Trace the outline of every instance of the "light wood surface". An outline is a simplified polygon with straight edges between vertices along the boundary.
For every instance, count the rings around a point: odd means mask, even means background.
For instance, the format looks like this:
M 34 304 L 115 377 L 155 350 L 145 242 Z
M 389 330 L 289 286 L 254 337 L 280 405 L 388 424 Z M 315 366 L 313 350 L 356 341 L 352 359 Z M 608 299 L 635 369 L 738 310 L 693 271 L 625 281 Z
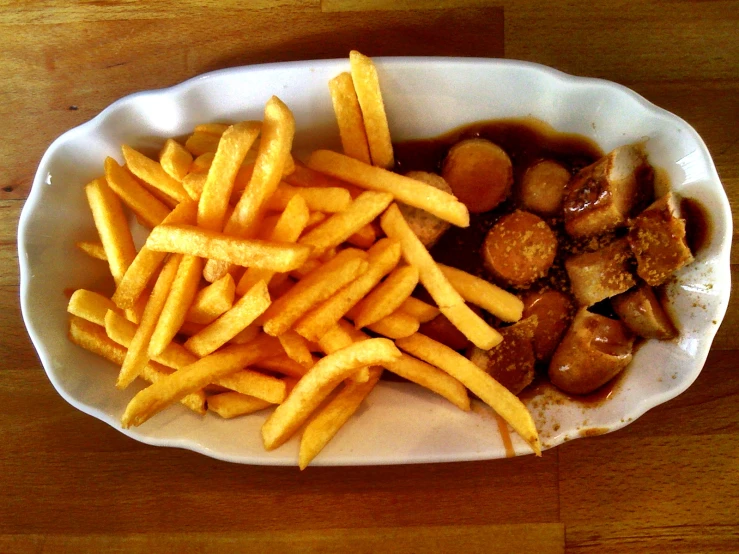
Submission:
M 313 468 L 301 473 L 294 468 L 249 467 L 219 462 L 191 452 L 145 446 L 69 406 L 52 388 L 30 343 L 20 316 L 16 228 L 39 159 L 50 142 L 64 131 L 89 119 L 116 99 L 135 91 L 169 86 L 206 71 L 250 63 L 345 56 L 352 47 L 371 55 L 428 55 L 499 56 L 536 61 L 572 73 L 618 81 L 687 120 L 700 132 L 711 151 L 735 213 L 739 198 L 739 1 L 588 2 L 556 0 L 527 2 L 471 0 L 316 0 L 85 2 L 11 0 L 0 3 L 1 70 L 0 103 L 0 335 L 0 551 L 216 552 L 251 548 L 260 552 L 424 552 L 736 552 L 739 545 L 739 310 L 734 298 L 702 374 L 687 392 L 616 433 L 572 442 L 535 458 L 434 465 L 356 468 Z M 739 246 L 734 245 L 732 262 L 739 265 Z

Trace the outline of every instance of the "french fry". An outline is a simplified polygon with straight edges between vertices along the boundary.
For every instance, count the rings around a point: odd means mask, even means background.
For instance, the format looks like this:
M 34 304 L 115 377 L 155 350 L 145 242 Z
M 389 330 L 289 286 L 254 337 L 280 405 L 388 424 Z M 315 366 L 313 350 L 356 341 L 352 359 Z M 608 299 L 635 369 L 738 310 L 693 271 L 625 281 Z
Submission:
M 371 59 L 352 49 L 350 53 L 351 76 L 358 101 L 360 106 L 371 157 L 373 165 L 389 169 L 394 166 L 394 156 L 388 123 L 379 83 L 376 67 Z
M 192 172 L 185 176 L 182 182 L 183 187 L 186 191 L 189 197 L 196 202 L 199 201 L 207 179 L 207 172 Z
M 326 354 L 330 354 L 347 347 L 356 342 L 352 335 L 339 325 L 335 325 L 324 334 L 318 343 L 322 351 Z M 357 382 L 367 382 L 370 376 L 369 368 L 365 366 L 357 370 L 350 378 Z
M 133 307 L 150 280 L 166 256 L 165 252 L 154 252 L 144 245 L 137 254 L 122 278 L 117 284 L 117 288 L 112 298 L 116 305 L 123 309 L 128 309 Z M 196 215 L 197 205 L 193 202 L 184 202 L 177 205 L 162 223 L 166 224 L 186 224 L 193 223 Z
M 381 219 L 381 225 L 387 236 L 400 242 L 403 255 L 407 263 L 418 268 L 420 281 L 432 297 L 440 309 L 463 334 L 478 347 L 484 350 L 488 350 L 502 341 L 502 336 L 485 322 L 465 304 L 461 295 L 455 290 L 419 239 L 410 228 L 394 203 L 383 215 Z
M 299 454 L 299 466 L 301 470 L 305 469 L 316 456 L 336 434 L 339 430 L 353 415 L 378 382 L 382 373 L 382 368 L 372 367 L 369 371 L 369 377 L 367 381 L 362 383 L 352 382 L 347 382 L 335 397 L 330 400 L 328 404 L 311 418 L 306 426 L 301 438 Z
M 179 202 L 189 200 L 189 197 L 181 183 L 171 177 L 165 172 L 160 163 L 147 157 L 129 146 L 123 144 L 122 149 L 123 155 L 129 170 L 137 177 Z
M 255 323 L 251 324 L 241 331 L 230 340 L 229 343 L 234 344 L 245 344 L 254 340 L 258 336 L 261 331 L 261 327 Z
M 361 194 L 345 211 L 334 214 L 299 240 L 299 244 L 309 245 L 315 248 L 311 257 L 317 257 L 327 250 L 340 244 L 373 220 L 386 209 L 392 201 L 392 195 L 386 193 L 369 191 Z
M 231 236 L 186 225 L 161 225 L 153 229 L 147 240 L 146 245 L 152 251 L 187 254 L 221 261 L 247 267 L 255 267 L 281 272 L 288 272 L 301 266 L 309 257 L 311 248 L 304 245 L 277 243 L 247 239 L 241 239 Z
M 322 265 L 321 261 L 317 259 L 309 259 L 300 267 L 290 272 L 290 276 L 298 280 L 305 278 L 310 273 L 318 268 Z
M 308 167 L 346 181 L 365 189 L 391 193 L 396 200 L 424 210 L 442 219 L 460 227 L 469 227 L 469 213 L 465 205 L 460 202 L 452 195 L 415 179 L 394 173 L 381 168 L 368 165 L 347 156 L 326 150 L 318 150 L 312 153 L 308 161 Z
M 216 353 L 210 355 L 162 379 L 136 394 L 125 409 L 121 422 L 124 428 L 140 425 L 170 404 L 220 378 L 237 371 L 262 359 L 274 356 L 281 352 L 282 348 L 276 339 L 263 335 L 250 343 L 243 345 L 231 345 Z
M 187 340 L 183 346 L 198 356 L 203 357 L 213 352 L 234 337 L 248 326 L 269 307 L 271 302 L 266 283 L 260 281 L 255 285 L 226 312 L 216 320 L 201 331 Z
M 340 180 L 315 170 L 309 168 L 301 163 L 297 163 L 292 174 L 283 176 L 283 180 L 289 184 L 298 187 L 308 187 L 312 188 L 319 187 L 335 187 L 344 188 L 349 191 L 350 195 L 355 198 L 364 191 L 363 189 L 355 186 L 345 181 Z
M 150 359 L 162 353 L 178 332 L 184 321 L 187 311 L 195 296 L 201 277 L 203 262 L 201 258 L 185 255 L 182 259 L 178 267 L 177 273 L 171 286 L 163 308 L 159 316 L 148 346 L 148 352 Z
M 119 366 L 121 365 L 126 355 L 126 349 L 113 341 L 106 336 L 105 330 L 100 326 L 76 317 L 70 318 L 69 338 L 73 343 L 89 351 L 94 353 Z M 152 383 L 173 372 L 171 368 L 166 367 L 154 362 L 149 362 L 144 367 L 141 378 Z M 205 394 L 201 391 L 195 391 L 179 400 L 183 405 L 201 415 L 205 414 Z
M 275 191 L 280 181 L 291 150 L 295 127 L 294 117 L 285 104 L 276 97 L 272 97 L 266 104 L 262 129 L 262 135 L 252 177 L 224 228 L 225 234 L 241 237 L 252 237 L 256 232 L 256 225 L 259 221 L 265 208 L 265 204 Z M 221 263 L 229 260 L 210 261 L 206 265 L 204 276 L 210 283 L 219 278 L 228 271 L 229 263 Z
M 305 229 L 307 231 L 309 231 L 317 225 L 322 222 L 326 220 L 326 215 L 320 212 L 311 212 L 309 218 L 308 222 Z
M 185 317 L 185 321 L 207 325 L 211 323 L 232 307 L 235 295 L 235 286 L 234 281 L 230 274 L 226 274 L 225 276 L 211 284 L 198 291 L 189 307 Z
M 188 337 L 194 336 L 196 334 L 202 331 L 206 326 L 206 325 L 185 321 L 179 329 L 178 334 Z
M 85 188 L 86 195 L 92 212 L 93 218 L 107 258 L 111 273 L 116 284 L 119 284 L 124 275 L 136 256 L 136 251 L 131 233 L 120 200 L 107 184 L 106 179 L 101 177 L 87 184 Z
M 197 222 L 199 227 L 215 231 L 223 230 L 226 210 L 237 173 L 248 151 L 258 136 L 261 129 L 261 123 L 252 121 L 248 121 L 232 125 L 223 133 L 205 182 L 199 201 Z
M 104 326 L 108 337 L 112 340 L 125 348 L 129 348 L 138 328 L 136 324 L 133 323 L 111 310 L 104 316 Z M 197 361 L 198 357 L 192 354 L 181 345 L 171 341 L 161 353 L 153 357 L 154 361 L 171 368 L 179 370 Z
M 200 124 L 195 127 L 194 132 L 198 133 L 199 132 L 213 135 L 218 136 L 222 136 L 226 130 L 231 126 L 227 124 L 215 123 L 206 123 L 204 124 Z
M 197 173 L 203 173 L 207 174 L 211 166 L 215 156 L 215 151 L 210 151 L 196 157 L 192 162 L 188 174 Z
M 288 356 L 295 361 L 309 369 L 314 364 L 313 357 L 307 345 L 307 341 L 293 330 L 289 330 L 278 336 L 278 338 Z
M 173 139 L 167 139 L 159 155 L 160 164 L 166 173 L 174 179 L 181 182 L 190 170 L 193 160 L 192 154 L 179 143 Z
M 188 137 L 185 144 L 185 148 L 194 156 L 198 157 L 209 152 L 216 152 L 220 139 L 220 135 L 216 135 L 206 132 L 196 131 Z
M 405 300 L 409 298 L 419 281 L 419 274 L 418 269 L 412 266 L 404 266 L 397 268 L 381 283 L 364 298 L 357 306 L 357 314 L 354 320 L 357 329 L 373 324 L 396 311 Z
M 109 157 L 104 161 L 105 174 L 108 185 L 137 216 L 144 225 L 150 228 L 160 224 L 170 212 L 170 209 L 151 194 L 133 177 L 125 167 L 121 167 L 113 158 Z
M 275 192 L 266 203 L 266 209 L 273 211 L 282 211 L 286 208 L 287 204 L 296 194 L 300 194 L 304 199 L 308 207 L 312 211 L 316 211 L 326 213 L 333 213 L 342 211 L 347 209 L 352 201 L 351 195 L 346 189 L 337 187 L 312 188 L 306 187 L 296 187 L 285 184 L 280 184 Z
M 356 94 L 351 74 L 346 72 L 330 80 L 328 84 L 336 117 L 344 153 L 351 157 L 371 165 L 369 146 L 361 109 Z
M 262 427 L 262 436 L 264 445 L 267 450 L 273 450 L 285 442 L 300 426 L 340 382 L 361 367 L 371 365 L 378 365 L 398 359 L 401 355 L 391 340 L 383 339 L 370 339 L 347 347 L 323 358 L 312 367 L 295 386 L 285 401 L 271 414 Z
M 208 397 L 208 410 L 213 412 L 225 419 L 228 419 L 243 415 L 247 415 L 267 408 L 273 406 L 273 403 L 251 396 L 242 394 L 237 392 L 225 392 Z
M 254 364 L 256 368 L 265 370 L 296 378 L 300 378 L 310 369 L 291 359 L 284 353 L 274 357 L 262 360 Z M 318 361 L 315 357 L 311 360 L 313 365 Z
M 365 252 L 353 249 L 345 249 L 332 260 L 313 271 L 272 304 L 264 314 L 264 331 L 272 336 L 278 336 L 291 328 L 294 323 L 309 310 L 328 298 L 345 285 L 355 279 L 367 269 L 368 265 Z
M 418 331 L 420 325 L 419 321 L 406 313 L 401 311 L 397 311 L 366 327 L 375 333 L 393 339 L 404 338 L 410 336 Z
M 219 378 L 213 381 L 213 383 L 231 390 L 267 401 L 273 404 L 278 404 L 284 401 L 287 391 L 285 382 L 280 379 L 270 376 L 248 369 L 244 369 Z
M 120 371 L 116 386 L 121 389 L 125 388 L 137 377 L 141 374 L 142 369 L 149 360 L 148 345 L 176 275 L 182 256 L 174 255 L 166 262 L 155 284 L 151 295 L 148 301 L 140 324 L 132 341 Z
M 278 242 L 293 243 L 298 239 L 308 221 L 309 215 L 308 209 L 303 197 L 299 195 L 292 198 L 288 203 L 269 236 L 269 240 Z M 274 275 L 274 271 L 249 267 L 241 278 L 236 288 L 237 293 L 242 295 L 260 280 L 264 280 L 269 286 L 270 281 Z
M 105 253 L 105 250 L 101 242 L 89 241 L 79 241 L 75 244 L 79 249 L 91 257 L 103 261 L 107 261 L 107 257 Z
M 525 405 L 507 389 L 465 357 L 448 347 L 421 334 L 416 334 L 410 337 L 396 341 L 397 346 L 416 357 L 440 368 L 458 380 L 503 418 L 531 447 L 537 456 L 541 456 L 541 446 L 537 430 L 532 417 Z
M 69 300 L 67 310 L 71 314 L 98 325 L 104 325 L 106 313 L 110 310 L 118 312 L 116 305 L 108 298 L 98 293 L 83 289 L 77 289 L 72 295 Z
M 426 323 L 436 318 L 440 314 L 440 310 L 435 306 L 433 306 L 413 297 L 409 297 L 400 306 L 399 310 L 412 316 L 421 323 Z
M 328 299 L 323 303 L 306 314 L 295 326 L 296 331 L 309 340 L 317 341 L 378 284 L 383 277 L 392 271 L 399 261 L 400 257 L 400 243 L 388 239 L 381 239 L 368 252 L 368 258 L 369 266 L 366 272 Z
M 360 229 L 355 233 L 349 237 L 348 236 L 347 242 L 363 249 L 368 249 L 377 241 L 377 234 L 373 225 L 371 224 L 367 224 Z
M 439 267 L 454 288 L 465 300 L 486 310 L 493 315 L 506 322 L 515 322 L 521 319 L 523 311 L 523 302 L 516 296 L 485 280 L 453 267 L 438 264 Z

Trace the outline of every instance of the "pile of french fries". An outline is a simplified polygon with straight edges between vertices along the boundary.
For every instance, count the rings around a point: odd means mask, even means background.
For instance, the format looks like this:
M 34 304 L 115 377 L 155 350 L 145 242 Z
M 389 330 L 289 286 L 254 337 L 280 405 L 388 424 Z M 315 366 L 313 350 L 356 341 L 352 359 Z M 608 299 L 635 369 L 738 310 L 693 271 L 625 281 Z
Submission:
M 261 429 L 265 449 L 276 449 L 302 428 L 299 464 L 304 469 L 354 413 L 387 370 L 442 396 L 463 410 L 470 410 L 469 390 L 504 418 L 538 455 L 541 447 L 533 419 L 522 402 L 468 359 L 444 345 L 418 333 L 419 325 L 442 313 L 477 347 L 488 350 L 501 342 L 500 334 L 467 305 L 469 301 L 507 322 L 521 319 L 522 305 L 516 297 L 473 275 L 437 264 L 403 218 L 396 201 L 420 208 L 458 226 L 469 226 L 469 212 L 454 196 L 392 171 L 393 151 L 376 69 L 371 59 L 353 51 L 350 56 L 351 73 L 343 73 L 328 83 L 345 153 L 318 150 L 302 165 L 290 155 L 296 125 L 291 111 L 275 96 L 266 103 L 263 121 L 199 125 L 183 145 L 167 139 L 157 161 L 123 145 L 123 167 L 112 158 L 105 159 L 104 174 L 84 187 L 100 240 L 77 244 L 86 253 L 107 262 L 117 289 L 111 298 L 83 289 L 73 292 L 69 302 L 71 341 L 121 366 L 116 385 L 122 389 L 138 378 L 151 383 L 132 398 L 121 418 L 123 427 L 139 425 L 177 401 L 200 415 L 210 411 L 225 419 L 275 407 Z M 151 231 L 143 247 L 136 251 L 124 205 Z M 420 282 L 437 305 L 428 304 L 411 295 Z

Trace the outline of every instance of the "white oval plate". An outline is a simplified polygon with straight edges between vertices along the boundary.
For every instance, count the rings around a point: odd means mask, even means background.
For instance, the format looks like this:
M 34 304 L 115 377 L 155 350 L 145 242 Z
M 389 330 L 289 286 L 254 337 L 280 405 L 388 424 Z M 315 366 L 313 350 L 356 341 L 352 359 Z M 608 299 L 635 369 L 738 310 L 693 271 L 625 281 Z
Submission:
M 592 137 L 604 151 L 645 138 L 652 163 L 666 170 L 677 193 L 697 200 L 711 213 L 711 238 L 693 265 L 681 271 L 668 294 L 681 331 L 679 340 L 643 344 L 609 400 L 589 408 L 543 396 L 530 401 L 546 448 L 578 436 L 613 431 L 684 391 L 697 378 L 728 303 L 730 282 L 729 255 L 732 233 L 729 203 L 703 141 L 688 124 L 623 87 L 606 81 L 574 77 L 539 65 L 505 60 L 436 58 L 378 58 L 377 62 L 394 140 L 431 137 L 468 123 L 495 118 L 533 116 L 560 130 Z M 240 67 L 208 73 L 167 89 L 137 93 L 117 101 L 92 120 L 63 134 L 44 154 L 20 220 L 18 239 L 22 312 L 27 328 L 52 384 L 70 404 L 120 430 L 119 417 L 139 386 L 120 392 L 114 386 L 116 372 L 112 365 L 68 342 L 65 288 L 110 286 L 106 267 L 75 249 L 75 241 L 95 238 L 94 226 L 82 187 L 101 172 L 106 155 L 120 159 L 120 144 L 157 149 L 167 137 L 185 135 L 198 123 L 262 118 L 263 105 L 272 94 L 278 95 L 293 111 L 297 121 L 296 150 L 338 146 L 338 135 L 327 87 L 328 79 L 348 69 L 348 60 L 329 60 Z M 313 463 L 319 465 L 399 464 L 500 458 L 507 455 L 494 419 L 484 409 L 466 413 L 414 385 L 383 382 Z M 298 444 L 296 438 L 272 453 L 262 449 L 260 429 L 265 413 L 226 421 L 209 414 L 202 419 L 177 404 L 138 428 L 121 431 L 144 443 L 185 448 L 228 461 L 255 464 L 296 465 Z M 514 434 L 513 443 L 517 455 L 531 452 Z

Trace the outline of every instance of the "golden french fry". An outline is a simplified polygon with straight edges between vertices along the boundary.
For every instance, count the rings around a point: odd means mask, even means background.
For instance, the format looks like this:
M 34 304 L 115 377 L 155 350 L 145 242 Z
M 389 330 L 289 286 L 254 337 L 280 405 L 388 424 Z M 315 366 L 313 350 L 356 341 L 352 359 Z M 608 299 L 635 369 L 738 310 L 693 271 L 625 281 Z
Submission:
M 299 466 L 302 471 L 328 443 L 356 411 L 364 400 L 375 387 L 382 373 L 382 368 L 373 367 L 369 371 L 369 377 L 367 381 L 362 383 L 352 382 L 347 382 L 342 389 L 330 402 L 311 418 L 306 426 L 301 438 L 299 454 Z
M 332 260 L 313 271 L 272 304 L 264 314 L 264 331 L 272 336 L 278 336 L 291 328 L 294 323 L 309 310 L 332 295 L 338 290 L 362 274 L 368 267 L 365 252 L 353 249 L 346 249 L 340 253 Z
M 394 339 L 404 338 L 417 332 L 420 326 L 419 321 L 412 316 L 399 310 L 366 327 L 379 335 Z
M 283 352 L 282 354 L 271 358 L 265 359 L 255 363 L 255 367 L 257 368 L 274 372 L 292 377 L 299 378 L 307 373 L 308 368 L 291 359 Z M 312 365 L 316 365 L 317 359 L 313 357 L 312 361 Z
M 212 411 L 224 419 L 228 419 L 243 415 L 247 415 L 267 408 L 273 406 L 273 403 L 251 396 L 242 394 L 237 392 L 225 392 L 208 397 L 208 410 Z
M 201 258 L 185 255 L 182 259 L 162 310 L 157 321 L 148 346 L 148 355 L 152 358 L 163 352 L 178 332 L 184 322 L 187 311 L 195 296 L 201 277 L 203 262 Z
M 400 306 L 399 310 L 412 316 L 421 323 L 425 323 L 434 319 L 440 314 L 440 310 L 435 306 L 433 306 L 413 297 L 409 297 Z
M 318 268 L 322 265 L 321 261 L 317 259 L 309 259 L 300 267 L 290 272 L 290 276 L 298 280 L 302 279 Z
M 313 257 L 317 257 L 327 250 L 340 244 L 373 220 L 386 209 L 392 201 L 392 194 L 368 191 L 363 193 L 353 201 L 351 205 L 344 211 L 333 215 L 300 239 L 298 243 L 314 247 Z
M 185 317 L 185 321 L 207 325 L 211 323 L 232 307 L 235 295 L 235 286 L 234 281 L 230 274 L 226 274 L 225 276 L 211 284 L 198 291 L 189 307 Z
M 396 200 L 424 210 L 444 220 L 461 227 L 469 227 L 469 213 L 465 205 L 460 202 L 452 195 L 422 182 L 381 168 L 368 165 L 347 156 L 326 150 L 319 150 L 312 153 L 308 162 L 309 167 L 347 181 L 365 189 L 391 193 Z
M 514 322 L 521 320 L 523 309 L 523 302 L 516 296 L 485 280 L 453 267 L 438 264 L 439 267 L 454 288 L 465 300 L 486 310 L 503 321 Z
M 328 299 L 323 303 L 306 314 L 295 326 L 296 331 L 309 340 L 317 341 L 378 284 L 383 277 L 392 271 L 399 261 L 401 252 L 399 243 L 388 239 L 381 239 L 368 252 L 368 258 L 369 266 L 366 272 Z
M 186 175 L 182 182 L 183 187 L 186 191 L 189 197 L 196 202 L 199 201 L 207 179 L 207 172 L 194 172 Z
M 200 156 L 209 152 L 216 152 L 220 139 L 220 135 L 215 135 L 208 132 L 195 131 L 193 134 L 188 137 L 185 144 L 185 148 L 194 156 Z
M 339 325 L 335 325 L 322 335 L 318 345 L 325 354 L 330 354 L 347 347 L 356 342 L 352 335 Z M 357 370 L 350 378 L 357 382 L 367 382 L 370 376 L 369 368 L 365 366 Z
M 381 283 L 357 305 L 357 314 L 354 320 L 357 329 L 373 324 L 395 312 L 412 293 L 419 281 L 419 270 L 413 266 L 405 266 L 397 268 Z
M 481 349 L 488 350 L 502 341 L 502 336 L 485 322 L 465 304 L 463 297 L 456 291 L 422 243 L 408 225 L 397 206 L 393 204 L 383 215 L 381 219 L 381 225 L 387 236 L 400 242 L 403 255 L 407 263 L 414 266 L 418 269 L 420 282 L 427 290 L 441 310 L 458 329 L 471 341 Z
M 129 321 L 111 310 L 105 315 L 104 320 L 105 331 L 110 339 L 124 347 L 129 348 L 138 328 L 137 325 Z M 171 341 L 161 353 L 153 357 L 154 361 L 171 368 L 179 370 L 197 361 L 198 357 L 192 354 L 181 345 Z
M 109 299 L 101 294 L 83 289 L 77 289 L 72 295 L 69 300 L 67 311 L 71 314 L 99 325 L 104 325 L 105 316 L 109 310 L 118 311 L 116 305 Z
M 252 177 L 224 228 L 225 234 L 247 238 L 255 235 L 257 224 L 261 218 L 267 201 L 275 191 L 282 177 L 292 145 L 295 128 L 295 122 L 292 113 L 282 101 L 273 96 L 266 104 L 262 129 L 262 135 Z M 210 260 L 206 266 L 204 277 L 211 282 L 219 278 L 228 271 L 229 264 Z M 222 262 L 228 262 L 228 260 L 218 260 Z
M 132 308 L 165 257 L 167 253 L 151 251 L 147 246 L 143 246 L 134 259 L 117 285 L 117 288 L 112 298 L 116 305 L 123 309 L 128 309 Z M 163 224 L 188 224 L 194 222 L 197 208 L 197 204 L 193 202 L 184 202 L 177 205 L 165 219 Z
M 258 336 L 261 331 L 261 327 L 256 322 L 251 324 L 241 331 L 230 340 L 229 343 L 234 344 L 245 344 L 252 341 Z
M 212 123 L 206 123 L 204 124 L 200 124 L 195 127 L 194 132 L 198 133 L 199 132 L 219 136 L 223 135 L 226 130 L 230 127 L 228 124 Z
M 140 324 L 132 341 L 120 371 L 116 386 L 122 389 L 126 387 L 137 377 L 141 374 L 142 369 L 149 360 L 148 345 L 176 275 L 182 256 L 174 254 L 165 264 L 155 284 L 151 295 L 148 301 Z
M 371 164 L 369 146 L 361 109 L 356 94 L 351 74 L 346 72 L 330 80 L 329 87 L 344 152 L 348 156 L 362 161 L 367 164 Z
M 231 345 L 216 353 L 210 355 L 166 377 L 137 393 L 127 406 L 122 417 L 122 427 L 127 428 L 133 425 L 140 425 L 170 404 L 193 392 L 201 389 L 213 381 L 239 370 L 262 359 L 277 355 L 283 350 L 278 341 L 272 337 L 262 335 L 250 343 L 243 345 Z
M 266 209 L 273 211 L 283 211 L 286 207 L 288 202 L 297 194 L 302 196 L 310 210 L 326 213 L 333 213 L 342 211 L 347 209 L 352 201 L 351 195 L 346 189 L 337 187 L 325 187 L 321 188 L 317 187 L 312 188 L 306 187 L 295 187 L 284 183 L 279 185 L 275 192 L 266 203 Z
M 229 127 L 222 135 L 199 200 L 198 209 L 198 226 L 208 230 L 219 231 L 223 230 L 226 210 L 237 173 L 248 151 L 258 136 L 261 129 L 261 123 L 252 121 L 246 121 Z
M 312 367 L 314 362 L 313 357 L 307 345 L 307 341 L 293 330 L 289 330 L 278 336 L 278 338 L 288 356 L 295 361 L 308 368 Z
M 537 456 L 541 456 L 541 446 L 537 430 L 532 417 L 525 405 L 507 389 L 465 357 L 448 347 L 421 334 L 416 335 L 396 341 L 397 346 L 409 353 L 443 370 L 458 380 L 509 423 L 514 430 L 532 447 Z
M 89 241 L 79 241 L 75 244 L 79 249 L 91 257 L 103 261 L 107 261 L 107 257 L 105 253 L 105 250 L 101 242 Z
M 320 212 L 311 212 L 307 223 L 305 229 L 307 231 L 309 231 L 317 225 L 322 222 L 326 219 L 326 215 Z
M 275 377 L 270 376 L 248 369 L 244 369 L 219 378 L 213 381 L 213 383 L 231 390 L 267 401 L 274 404 L 278 404 L 284 401 L 287 391 L 285 382 Z
M 308 187 L 312 188 L 321 187 L 333 187 L 344 188 L 349 191 L 350 195 L 355 198 L 364 191 L 363 189 L 355 186 L 347 182 L 332 177 L 324 173 L 311 169 L 300 163 L 297 163 L 292 174 L 283 176 L 286 183 L 298 187 Z
M 188 337 L 194 336 L 196 334 L 202 331 L 206 326 L 206 325 L 185 321 L 179 329 L 178 334 Z
M 192 162 L 188 174 L 207 173 L 211 166 L 215 156 L 215 151 L 210 151 L 196 157 Z M 202 191 L 202 186 L 200 190 Z
M 126 349 L 106 336 L 105 330 L 100 326 L 74 316 L 70 319 L 69 338 L 73 343 L 108 360 L 117 365 L 121 365 L 126 355 Z M 174 370 L 153 362 L 149 362 L 144 367 L 141 377 L 145 380 L 154 383 Z M 205 396 L 203 392 L 198 390 L 182 398 L 179 402 L 202 416 L 205 412 Z
M 373 165 L 389 169 L 394 166 L 394 156 L 388 123 L 384 104 L 381 93 L 377 71 L 373 61 L 357 51 L 351 50 L 350 54 L 351 76 L 358 101 L 360 106 L 371 157 Z
M 248 326 L 269 307 L 271 302 L 266 283 L 260 281 L 255 285 L 226 312 L 198 333 L 187 340 L 183 346 L 200 357 L 208 355 L 229 341 Z
M 104 164 L 106 179 L 110 187 L 137 216 L 144 225 L 151 228 L 162 223 L 171 210 L 151 194 L 133 177 L 125 167 L 121 167 L 113 158 L 107 157 Z
M 352 235 L 347 240 L 349 243 L 364 249 L 368 249 L 374 244 L 377 239 L 377 232 L 372 224 L 367 224 Z
M 266 450 L 273 450 L 285 442 L 300 426 L 340 382 L 361 367 L 371 365 L 378 365 L 398 359 L 401 355 L 391 340 L 384 339 L 370 339 L 347 347 L 323 358 L 318 362 L 300 379 L 284 402 L 271 414 L 262 427 L 262 437 Z
M 165 172 L 160 163 L 147 157 L 129 146 L 123 144 L 122 149 L 123 155 L 129 170 L 137 177 L 179 202 L 185 201 L 190 199 L 181 183 L 171 177 Z
M 299 195 L 292 198 L 288 203 L 269 236 L 269 240 L 278 242 L 293 243 L 298 239 L 308 221 L 309 215 L 308 209 L 304 199 Z M 249 267 L 245 272 L 241 278 L 236 288 L 237 293 L 242 295 L 260 280 L 264 280 L 269 286 L 270 281 L 274 275 L 274 271 Z
M 100 177 L 86 185 L 85 190 L 97 230 L 104 248 L 112 276 L 116 284 L 119 284 L 124 275 L 136 256 L 136 251 L 131 233 L 119 198 L 109 187 L 105 178 Z
M 160 164 L 166 173 L 175 180 L 181 182 L 190 170 L 193 160 L 192 154 L 179 143 L 173 139 L 167 139 L 159 155 Z
M 161 225 L 153 229 L 147 240 L 146 245 L 151 251 L 180 253 L 202 257 L 247 267 L 256 267 L 281 272 L 288 272 L 301 266 L 309 257 L 311 248 L 304 245 L 277 243 L 256 240 L 236 238 L 225 234 L 186 225 Z

